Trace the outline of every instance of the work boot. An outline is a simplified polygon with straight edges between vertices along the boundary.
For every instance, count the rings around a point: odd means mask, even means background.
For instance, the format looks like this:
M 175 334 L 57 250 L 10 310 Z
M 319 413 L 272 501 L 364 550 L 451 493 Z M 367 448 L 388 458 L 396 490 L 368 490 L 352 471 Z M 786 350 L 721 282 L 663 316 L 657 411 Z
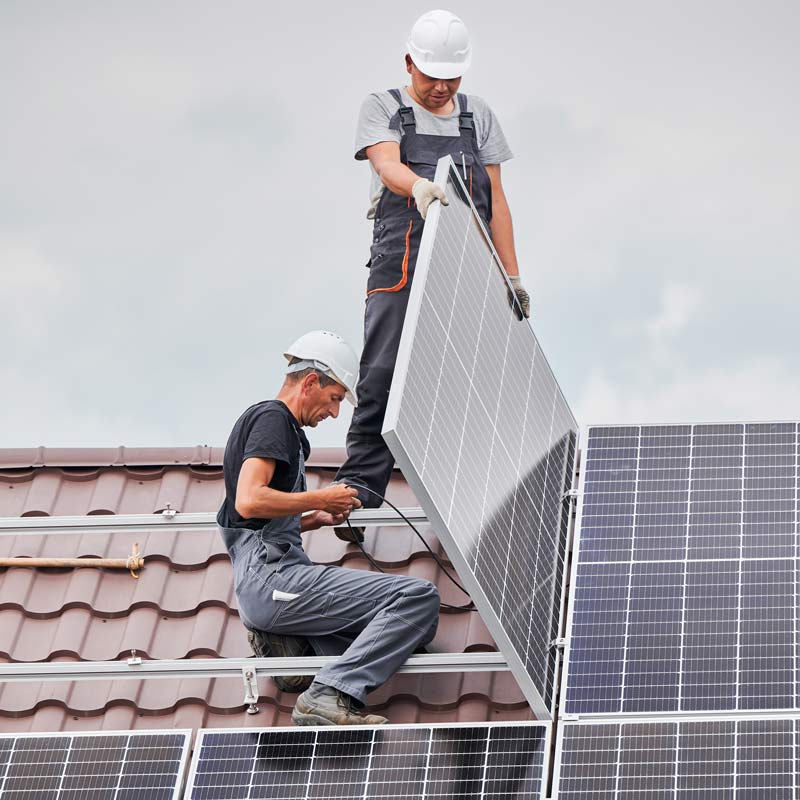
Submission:
M 304 637 L 281 635 L 249 629 L 248 634 L 248 641 L 255 655 L 260 658 L 281 657 L 300 657 L 314 655 L 308 640 Z M 314 677 L 310 675 L 298 675 L 296 676 L 273 676 L 273 680 L 281 691 L 293 693 L 303 692 L 310 687 Z
M 362 714 L 356 707 L 356 701 L 350 696 L 324 684 L 312 683 L 309 689 L 298 697 L 292 713 L 292 719 L 295 725 L 302 726 L 325 725 L 378 725 L 385 724 L 389 721 L 381 716 L 369 714 Z
M 365 539 L 364 534 L 365 527 L 348 525 L 334 526 L 334 533 L 340 540 L 351 543 L 363 543 Z

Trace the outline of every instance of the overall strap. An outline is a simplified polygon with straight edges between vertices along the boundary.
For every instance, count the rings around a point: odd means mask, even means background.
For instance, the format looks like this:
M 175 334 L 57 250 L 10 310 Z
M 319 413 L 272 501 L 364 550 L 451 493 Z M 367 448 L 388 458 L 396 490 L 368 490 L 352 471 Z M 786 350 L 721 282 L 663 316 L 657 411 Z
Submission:
M 474 127 L 473 112 L 467 111 L 467 96 L 462 93 L 458 93 L 457 96 L 459 108 L 459 130 L 463 132 L 470 132 L 474 133 Z
M 403 104 L 401 94 L 399 89 L 389 89 L 388 92 L 395 100 L 399 106 L 398 112 L 400 117 L 401 125 L 405 128 L 412 127 L 415 131 L 416 129 L 414 113 L 412 108 Z
M 305 457 L 302 439 L 301 439 L 299 431 L 295 430 L 296 439 L 299 451 L 298 458 L 298 472 L 295 479 L 295 483 L 291 491 L 294 492 L 301 492 L 306 490 L 305 469 Z

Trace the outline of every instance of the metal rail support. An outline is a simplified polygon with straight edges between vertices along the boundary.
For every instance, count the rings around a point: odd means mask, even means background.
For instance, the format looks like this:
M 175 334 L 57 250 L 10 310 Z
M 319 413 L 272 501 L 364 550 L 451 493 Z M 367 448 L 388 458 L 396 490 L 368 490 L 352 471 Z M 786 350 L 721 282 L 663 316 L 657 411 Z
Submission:
M 80 534 L 170 531 L 177 532 L 191 530 L 216 531 L 216 514 L 207 512 L 197 513 L 183 513 L 171 508 L 167 507 L 162 513 L 154 514 L 117 515 L 100 515 L 65 517 L 0 517 L 0 535 L 29 535 Z M 357 509 L 350 516 L 350 521 L 356 526 L 403 526 L 408 523 L 392 508 L 375 509 Z M 420 506 L 398 509 L 413 524 L 423 524 L 429 520 Z
M 257 705 L 259 695 L 258 692 L 256 676 L 256 669 L 245 667 L 241 670 L 245 689 L 244 703 L 247 707 L 246 712 L 250 715 L 258 714 L 260 710 Z
M 246 669 L 265 676 L 291 676 L 316 674 L 322 667 L 336 660 L 334 656 L 319 656 L 296 658 L 268 658 L 148 660 L 138 656 L 135 651 L 131 651 L 131 657 L 126 660 L 85 662 L 11 663 L 0 664 L 0 682 L 30 682 L 136 679 L 165 679 L 242 677 Z M 449 673 L 506 671 L 508 666 L 502 654 L 498 652 L 419 654 L 410 657 L 399 671 L 410 673 Z

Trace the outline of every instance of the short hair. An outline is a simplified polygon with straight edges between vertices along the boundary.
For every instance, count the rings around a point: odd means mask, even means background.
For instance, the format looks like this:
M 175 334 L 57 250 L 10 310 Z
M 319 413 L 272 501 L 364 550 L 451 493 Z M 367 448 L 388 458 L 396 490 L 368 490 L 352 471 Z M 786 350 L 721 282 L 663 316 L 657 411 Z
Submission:
M 317 374 L 321 387 L 324 388 L 333 385 L 338 385 L 338 381 L 321 371 L 313 367 L 308 368 L 286 374 L 286 381 L 291 384 L 295 384 L 311 373 Z M 289 367 L 304 360 L 293 356 L 289 362 Z

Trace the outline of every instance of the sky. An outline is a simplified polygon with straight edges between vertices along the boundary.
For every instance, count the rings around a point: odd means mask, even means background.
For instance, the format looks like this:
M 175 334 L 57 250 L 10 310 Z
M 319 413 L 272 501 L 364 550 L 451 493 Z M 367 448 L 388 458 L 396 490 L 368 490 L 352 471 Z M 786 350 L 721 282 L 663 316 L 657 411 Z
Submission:
M 0 1 L 0 329 L 1 447 L 223 445 L 237 416 L 251 403 L 276 395 L 282 379 L 282 350 L 307 329 L 334 329 L 360 349 L 369 242 L 368 165 L 352 160 L 358 106 L 369 92 L 405 84 L 404 43 L 415 18 L 431 7 L 423 4 L 225 2 L 33 2 Z M 800 419 L 800 105 L 797 100 L 799 6 L 794 0 L 561 3 L 460 0 L 449 8 L 463 18 L 473 36 L 474 58 L 461 89 L 488 100 L 516 156 L 501 169 L 514 221 L 521 275 L 532 296 L 533 326 L 580 424 Z M 349 414 L 309 432 L 313 445 L 343 446 Z

